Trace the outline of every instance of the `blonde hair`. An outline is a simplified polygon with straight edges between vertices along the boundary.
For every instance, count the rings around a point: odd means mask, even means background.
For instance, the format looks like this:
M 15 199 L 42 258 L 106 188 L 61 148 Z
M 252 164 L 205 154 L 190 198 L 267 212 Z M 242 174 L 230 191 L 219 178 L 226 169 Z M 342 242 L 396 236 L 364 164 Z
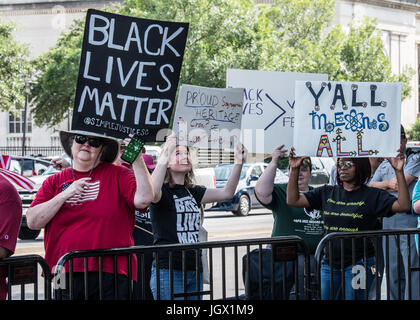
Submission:
M 191 170 L 185 175 L 184 180 L 184 186 L 187 187 L 194 184 L 195 182 L 195 177 L 193 169 L 193 166 L 191 166 Z M 171 176 L 169 168 L 167 168 L 166 171 L 164 181 L 164 183 L 170 184 L 173 183 L 172 176 Z M 186 146 L 188 154 L 189 157 L 190 155 L 190 150 L 188 146 Z M 179 145 L 175 146 L 178 147 L 179 147 Z

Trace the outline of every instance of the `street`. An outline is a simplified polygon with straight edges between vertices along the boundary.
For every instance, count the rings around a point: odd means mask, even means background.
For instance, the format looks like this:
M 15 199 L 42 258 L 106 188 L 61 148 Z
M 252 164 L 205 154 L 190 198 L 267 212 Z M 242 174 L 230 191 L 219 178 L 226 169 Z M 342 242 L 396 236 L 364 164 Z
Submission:
M 250 212 L 248 216 L 242 217 L 235 216 L 230 212 L 205 212 L 205 216 L 203 226 L 208 232 L 208 241 L 216 241 L 246 239 L 261 238 L 270 237 L 273 220 L 271 213 L 265 209 L 257 209 Z M 44 234 L 43 229 L 39 236 L 34 240 L 18 240 L 16 248 L 15 255 L 20 255 L 35 254 L 44 256 L 44 245 L 43 247 Z M 221 280 L 222 271 L 220 261 L 220 250 L 216 249 L 214 252 L 214 290 L 214 299 L 220 299 L 223 294 Z M 226 296 L 235 296 L 234 287 L 234 270 L 226 269 L 226 287 L 227 285 Z M 20 291 L 18 286 L 13 291 L 13 299 L 20 300 Z M 27 299 L 33 299 L 33 287 L 26 288 Z M 226 252 L 226 260 L 231 262 L 233 255 L 232 250 L 227 249 Z M 238 279 L 241 283 L 239 287 L 239 295 L 244 294 L 244 288 L 242 283 L 242 279 Z M 246 252 L 243 246 L 238 253 L 241 258 Z M 241 266 L 239 264 L 238 277 L 241 277 Z M 208 291 L 208 284 L 203 288 Z M 227 263 L 228 266 L 233 266 L 233 263 Z M 43 294 L 38 298 L 43 299 Z M 207 295 L 202 299 L 208 299 Z
M 205 212 L 205 216 L 203 226 L 208 232 L 208 241 L 214 241 L 240 239 L 250 239 L 255 238 L 270 237 L 273 220 L 272 216 L 267 209 L 257 209 L 251 211 L 249 215 L 245 217 L 239 217 L 234 215 L 230 212 Z M 22 240 L 18 239 L 15 255 L 36 254 L 44 256 L 44 251 L 43 240 L 44 234 L 42 230 L 40 234 L 35 240 Z

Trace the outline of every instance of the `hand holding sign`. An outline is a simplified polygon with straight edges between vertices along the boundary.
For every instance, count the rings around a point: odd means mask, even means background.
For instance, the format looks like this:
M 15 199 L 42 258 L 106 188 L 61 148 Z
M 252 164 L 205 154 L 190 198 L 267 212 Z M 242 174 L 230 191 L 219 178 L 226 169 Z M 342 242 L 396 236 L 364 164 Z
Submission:
M 163 146 L 161 154 L 158 161 L 160 162 L 158 163 L 168 163 L 169 160 L 171 156 L 175 150 L 177 145 L 177 138 L 174 132 L 171 135 L 167 136 L 166 141 Z
M 236 164 L 243 164 L 245 161 L 246 163 L 247 154 L 247 150 L 243 144 L 241 142 L 237 141 L 234 153 L 235 161 Z
M 299 169 L 305 157 L 296 157 L 295 152 L 295 150 L 292 146 L 290 153 L 289 154 L 289 163 L 290 169 Z
M 278 163 L 280 159 L 286 157 L 288 149 L 282 149 L 284 148 L 284 144 L 280 146 L 275 148 L 272 154 L 272 161 L 275 161 L 273 162 Z
M 398 154 L 396 157 L 392 158 L 386 158 L 390 163 L 394 170 L 398 171 L 402 171 L 404 166 L 405 160 L 404 154 L 399 151 L 401 150 L 397 150 Z M 398 189 L 398 183 L 395 178 L 396 186 L 397 191 Z

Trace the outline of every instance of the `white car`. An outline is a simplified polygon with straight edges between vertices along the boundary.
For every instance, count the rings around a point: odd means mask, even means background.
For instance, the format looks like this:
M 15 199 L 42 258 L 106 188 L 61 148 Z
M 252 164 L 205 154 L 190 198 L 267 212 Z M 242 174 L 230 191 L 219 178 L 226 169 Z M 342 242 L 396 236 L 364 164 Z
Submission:
M 10 170 L 23 175 L 35 182 L 34 188 L 31 192 L 16 185 L 15 186 L 19 194 L 22 201 L 22 206 L 23 210 L 21 227 L 18 235 L 19 239 L 23 240 L 36 239 L 40 233 L 40 230 L 33 230 L 28 228 L 26 218 L 26 212 L 32 202 L 33 201 L 38 190 L 46 179 L 57 171 L 51 166 L 49 161 L 42 159 L 30 157 L 12 156 Z

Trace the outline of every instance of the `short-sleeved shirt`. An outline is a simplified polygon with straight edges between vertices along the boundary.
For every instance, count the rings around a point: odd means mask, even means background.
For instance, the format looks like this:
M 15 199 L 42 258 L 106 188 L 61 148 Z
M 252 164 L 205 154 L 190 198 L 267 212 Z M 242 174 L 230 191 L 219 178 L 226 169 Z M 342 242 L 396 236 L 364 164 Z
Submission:
M 412 201 L 412 210 L 413 214 L 417 215 L 417 228 L 420 228 L 420 213 L 418 213 L 414 212 L 414 203 L 419 200 L 420 200 L 420 179 L 415 185 L 413 192 Z M 418 234 L 416 234 L 415 237 L 416 245 L 417 249 L 417 253 L 419 253 L 419 243 Z
M 184 244 L 195 243 L 199 243 L 200 211 L 201 201 L 207 188 L 202 186 L 192 185 L 187 188 L 182 185 L 176 185 L 170 188 L 169 184 L 163 184 L 162 189 L 162 195 L 160 201 L 149 206 L 150 210 L 154 239 L 154 245 L 159 245 L 180 243 Z M 196 263 L 195 262 L 195 251 L 187 251 L 186 256 L 187 268 L 195 270 Z M 173 257 L 173 267 L 176 269 L 182 269 L 182 255 L 178 252 L 174 252 Z M 163 268 L 168 267 L 168 255 L 164 253 L 159 253 L 159 267 Z
M 308 247 L 309 251 L 311 254 L 315 253 L 318 244 L 322 238 L 324 233 L 322 213 L 319 209 L 309 210 L 305 208 L 297 208 L 289 206 L 286 201 L 287 191 L 287 184 L 275 184 L 272 193 L 272 202 L 266 205 L 261 202 L 256 195 L 258 201 L 265 207 L 273 211 L 274 222 L 271 236 L 283 236 L 296 235 L 302 238 Z
M 22 218 L 22 202 L 15 187 L 0 174 L 0 246 L 8 250 L 10 255 L 14 253 L 16 246 L 17 240 Z M 7 268 L 0 267 L 0 300 L 6 299 L 7 293 L 7 283 L 6 279 L 7 273 Z
M 337 232 L 355 232 L 359 231 L 376 230 L 377 217 L 388 217 L 392 215 L 392 205 L 398 199 L 384 190 L 363 185 L 355 191 L 346 191 L 343 187 L 337 186 L 324 185 L 324 186 L 314 189 L 304 194 L 310 205 L 310 209 L 317 209 L 323 211 L 324 226 L 326 233 Z M 333 255 L 332 262 L 335 267 L 341 268 L 341 245 L 339 240 L 332 242 L 333 246 Z M 352 255 L 351 250 L 352 244 L 352 240 L 344 240 L 344 266 L 352 265 Z M 356 261 L 364 257 L 363 244 L 361 239 L 356 239 Z M 368 241 L 368 257 L 374 255 L 372 244 Z M 329 254 L 326 249 L 324 252 L 324 260 L 329 261 Z
M 100 163 L 92 172 L 90 176 L 89 188 L 79 203 L 74 196 L 67 200 L 46 226 L 44 236 L 45 258 L 52 270 L 63 255 L 70 251 L 81 250 L 117 248 L 133 246 L 134 242 L 132 236 L 135 220 L 134 198 L 136 190 L 136 182 L 134 174 L 128 169 L 122 166 L 117 166 L 107 163 Z M 89 172 L 80 172 L 74 169 L 74 179 L 72 169 L 68 168 L 47 178 L 37 193 L 36 197 L 30 206 L 32 207 L 50 200 L 66 189 L 74 181 L 89 176 Z M 128 275 L 128 260 L 126 256 L 117 257 L 118 273 Z M 103 272 L 114 273 L 112 257 L 104 257 L 103 262 Z M 88 271 L 95 271 L 99 269 L 99 258 L 88 258 Z M 84 272 L 84 259 L 75 259 L 73 272 Z M 137 261 L 135 255 L 132 255 L 132 276 L 136 281 L 137 273 Z M 65 270 L 69 271 L 67 264 Z
M 410 195 L 410 199 L 412 196 L 414 187 L 420 175 L 420 152 L 415 154 L 411 154 L 406 158 L 403 169 L 405 174 L 409 174 L 415 177 L 415 178 L 408 186 L 409 191 Z M 371 181 L 374 182 L 379 182 L 388 180 L 392 179 L 396 177 L 395 172 L 388 160 L 384 160 L 378 167 Z M 389 192 L 397 197 L 399 192 Z

